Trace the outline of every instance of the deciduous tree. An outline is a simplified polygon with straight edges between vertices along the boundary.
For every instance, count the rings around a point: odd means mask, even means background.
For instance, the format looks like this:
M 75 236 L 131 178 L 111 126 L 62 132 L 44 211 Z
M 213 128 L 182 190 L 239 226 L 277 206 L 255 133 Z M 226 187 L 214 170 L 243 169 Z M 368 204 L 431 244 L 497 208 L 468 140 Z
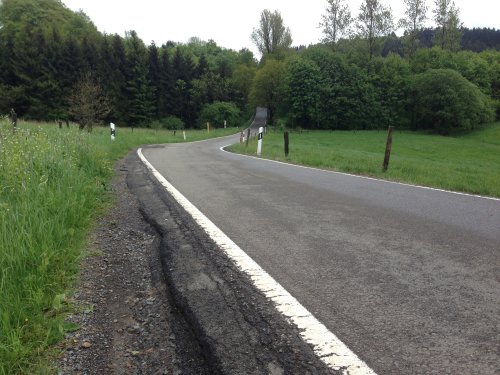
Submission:
M 268 59 L 263 67 L 257 71 L 254 80 L 254 84 L 250 95 L 252 103 L 254 107 L 261 106 L 268 108 L 269 118 L 269 123 L 273 124 L 274 114 L 279 107 L 283 100 L 283 86 L 285 70 L 285 65 L 283 62 L 272 59 Z
M 319 98 L 321 79 L 321 73 L 319 67 L 311 61 L 306 59 L 300 58 L 290 63 L 287 70 L 286 81 L 286 95 L 289 108 L 289 113 L 301 126 L 310 127 L 317 127 Z
M 427 12 L 428 8 L 424 0 L 404 0 L 406 8 L 405 11 L 405 17 L 401 18 L 399 22 L 399 26 L 405 28 L 404 42 L 408 55 L 411 59 L 413 57 L 418 46 L 419 39 L 418 38 L 420 31 L 424 28 L 427 17 Z
M 323 37 L 322 41 L 334 47 L 336 42 L 340 37 L 348 35 L 352 21 L 351 13 L 348 5 L 344 3 L 344 0 L 327 0 L 328 4 L 326 8 L 326 14 L 322 15 L 320 25 L 322 28 L 324 37 Z
M 391 8 L 384 5 L 378 0 L 364 0 L 360 7 L 360 12 L 357 18 L 356 25 L 358 35 L 366 40 L 368 45 L 368 51 L 370 59 L 374 56 L 377 45 L 377 39 L 382 36 L 388 35 L 394 28 L 393 18 Z
M 434 19 L 436 23 L 437 29 L 434 35 L 434 44 L 439 46 L 444 49 L 455 51 L 459 50 L 462 36 L 462 33 L 460 29 L 462 25 L 459 18 L 459 10 L 455 5 L 454 0 L 435 0 Z
M 70 98 L 70 113 L 79 124 L 80 130 L 85 128 L 89 131 L 92 131 L 93 126 L 101 122 L 110 113 L 111 109 L 110 103 L 102 87 L 94 76 L 90 71 L 86 71 L 81 77 L 77 83 L 74 91 Z
M 259 27 L 254 29 L 251 38 L 256 45 L 258 49 L 263 55 L 276 53 L 290 48 L 292 41 L 291 33 L 289 28 L 285 26 L 281 14 L 277 11 L 272 12 L 266 8 L 261 14 Z

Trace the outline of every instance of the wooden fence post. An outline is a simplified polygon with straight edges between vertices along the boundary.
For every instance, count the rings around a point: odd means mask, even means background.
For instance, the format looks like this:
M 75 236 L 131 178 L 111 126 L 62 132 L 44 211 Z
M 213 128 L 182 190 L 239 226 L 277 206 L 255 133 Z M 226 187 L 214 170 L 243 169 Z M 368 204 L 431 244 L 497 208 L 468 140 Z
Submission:
M 391 126 L 390 125 L 388 129 L 386 147 L 384 160 L 383 165 L 383 170 L 384 172 L 387 171 L 389 163 L 390 156 L 392 144 L 392 139 L 393 127 Z
M 289 153 L 289 135 L 288 131 L 285 131 L 284 134 L 284 148 L 285 156 L 287 157 Z

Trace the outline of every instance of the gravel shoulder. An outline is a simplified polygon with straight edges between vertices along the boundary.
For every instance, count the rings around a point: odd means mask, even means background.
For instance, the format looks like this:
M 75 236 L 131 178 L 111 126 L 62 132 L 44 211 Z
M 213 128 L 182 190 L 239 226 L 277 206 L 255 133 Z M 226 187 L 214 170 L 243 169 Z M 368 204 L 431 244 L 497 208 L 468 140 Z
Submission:
M 116 165 L 117 175 L 113 182 L 113 189 L 116 194 L 116 203 L 99 222 L 89 241 L 89 253 L 82 262 L 80 276 L 72 302 L 79 312 L 68 317 L 68 321 L 76 324 L 81 328 L 68 335 L 62 346 L 64 351 L 59 363 L 58 374 L 173 374 L 181 373 L 205 374 L 204 360 L 199 347 L 182 317 L 173 304 L 162 273 L 158 250 L 159 239 L 157 234 L 143 218 L 136 199 L 126 185 L 127 166 L 124 159 Z

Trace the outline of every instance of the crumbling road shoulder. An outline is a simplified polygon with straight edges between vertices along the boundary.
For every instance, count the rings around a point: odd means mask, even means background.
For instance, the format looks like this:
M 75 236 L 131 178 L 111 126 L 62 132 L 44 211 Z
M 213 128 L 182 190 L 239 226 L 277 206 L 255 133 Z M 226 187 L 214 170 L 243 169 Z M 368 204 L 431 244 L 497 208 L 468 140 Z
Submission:
M 59 374 L 270 374 L 333 374 L 314 354 L 311 348 L 302 341 L 297 330 L 284 319 L 267 300 L 194 222 L 150 174 L 135 153 L 131 152 L 117 167 L 117 177 L 112 185 L 118 199 L 115 205 L 99 223 L 91 240 L 92 253 L 83 262 L 80 280 L 73 300 L 81 311 L 68 319 L 81 327 L 68 335 L 59 368 Z
M 90 240 L 88 256 L 82 261 L 82 270 L 73 300 L 79 312 L 69 317 L 68 321 L 76 323 L 80 328 L 67 336 L 63 345 L 64 353 L 59 363 L 58 374 L 206 374 L 204 358 L 197 343 L 182 317 L 173 304 L 164 280 L 159 257 L 160 238 L 157 233 L 143 218 L 135 197 L 129 190 L 125 182 L 128 171 L 127 160 L 122 160 L 117 166 L 117 175 L 112 185 L 116 198 L 116 203 L 99 222 Z
M 144 218 L 155 228 L 161 239 L 160 256 L 170 292 L 177 307 L 191 327 L 202 349 L 209 371 L 218 374 L 328 374 L 332 373 L 314 354 L 312 350 L 299 336 L 299 332 L 278 313 L 266 297 L 256 290 L 247 276 L 242 274 L 207 235 L 150 174 L 134 153 L 127 158 L 128 173 L 127 182 L 130 189 L 138 199 Z

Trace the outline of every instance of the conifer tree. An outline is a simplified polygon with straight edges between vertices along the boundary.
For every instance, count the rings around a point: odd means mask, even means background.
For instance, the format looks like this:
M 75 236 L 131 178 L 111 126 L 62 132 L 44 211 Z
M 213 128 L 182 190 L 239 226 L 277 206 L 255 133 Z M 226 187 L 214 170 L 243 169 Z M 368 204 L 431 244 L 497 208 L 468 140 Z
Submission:
M 164 118 L 173 113 L 174 91 L 175 87 L 174 80 L 174 76 L 169 56 L 168 49 L 162 47 L 160 54 L 160 86 L 158 110 L 160 118 Z
M 150 84 L 151 90 L 150 94 L 152 98 L 154 106 L 154 117 L 157 118 L 159 117 L 159 108 L 161 91 L 160 72 L 160 64 L 159 53 L 158 49 L 153 42 L 148 48 L 148 63 L 147 78 Z
M 127 77 L 126 88 L 128 101 L 127 112 L 127 121 L 130 126 L 145 126 L 151 120 L 154 107 L 151 92 L 151 86 L 147 78 L 146 48 L 143 43 L 138 37 L 136 31 L 132 31 L 127 34 L 126 42 L 127 48 Z

